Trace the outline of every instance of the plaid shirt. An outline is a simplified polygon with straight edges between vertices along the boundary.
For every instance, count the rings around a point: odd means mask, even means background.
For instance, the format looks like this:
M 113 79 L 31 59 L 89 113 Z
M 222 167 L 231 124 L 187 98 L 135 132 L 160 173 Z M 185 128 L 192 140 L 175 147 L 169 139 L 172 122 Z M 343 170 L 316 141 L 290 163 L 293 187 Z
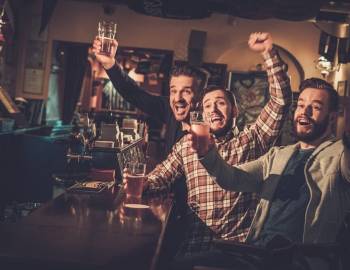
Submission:
M 167 190 L 170 186 L 171 182 L 184 175 L 186 177 L 188 214 L 191 219 L 186 238 L 180 251 L 180 255 L 189 255 L 193 253 L 210 250 L 212 237 L 240 241 L 244 241 L 248 232 L 257 204 L 257 196 L 251 193 L 235 192 L 224 190 L 217 185 L 198 160 L 197 155 L 191 152 L 183 137 L 179 142 L 174 145 L 166 160 L 157 166 L 148 176 L 148 190 L 153 191 Z M 289 107 L 291 99 L 291 91 L 288 77 L 283 68 L 283 62 L 274 48 L 271 52 L 263 55 L 268 75 L 270 88 L 270 99 L 261 112 L 254 124 L 240 132 L 237 136 L 233 136 L 233 131 L 228 132 L 224 137 L 215 139 L 219 153 L 228 164 L 237 165 L 257 158 L 268 151 L 278 137 Z

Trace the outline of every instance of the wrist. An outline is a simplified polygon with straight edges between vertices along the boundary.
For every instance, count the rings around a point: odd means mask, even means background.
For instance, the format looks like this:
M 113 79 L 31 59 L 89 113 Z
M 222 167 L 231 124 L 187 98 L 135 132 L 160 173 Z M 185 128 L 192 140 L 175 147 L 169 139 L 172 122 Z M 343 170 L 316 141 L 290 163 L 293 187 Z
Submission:
M 113 60 L 107 63 L 102 64 L 102 65 L 105 70 L 108 70 L 111 69 L 114 65 L 115 67 L 116 61 L 114 58 Z
M 265 49 L 261 54 L 265 60 L 268 59 L 269 59 L 275 55 L 277 54 L 277 50 L 273 45 L 270 47 Z
M 273 47 L 272 43 L 271 45 L 270 45 L 265 49 L 263 53 L 270 53 Z
M 199 160 L 200 159 L 201 159 L 205 157 L 208 153 L 209 152 L 211 151 L 214 146 L 214 144 L 211 144 L 203 146 L 200 152 L 197 152 Z

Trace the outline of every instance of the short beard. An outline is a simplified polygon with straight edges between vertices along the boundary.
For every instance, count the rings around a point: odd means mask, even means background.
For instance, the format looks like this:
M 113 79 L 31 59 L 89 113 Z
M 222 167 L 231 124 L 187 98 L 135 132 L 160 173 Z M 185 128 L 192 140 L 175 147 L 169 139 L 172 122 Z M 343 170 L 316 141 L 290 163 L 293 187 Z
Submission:
M 218 130 L 214 131 L 211 132 L 216 136 L 214 137 L 219 138 L 225 136 L 232 128 L 233 123 L 233 119 L 234 118 L 230 117 L 229 120 L 225 126 L 225 127 L 222 128 Z
M 313 130 L 309 133 L 305 134 L 301 133 L 303 134 L 297 132 L 297 125 L 296 121 L 293 122 L 293 126 L 294 132 L 296 135 L 297 140 L 301 141 L 302 142 L 309 143 L 322 137 L 326 131 L 328 127 L 329 121 L 329 115 L 327 115 L 325 119 L 322 122 L 318 123 L 314 122 L 311 118 L 310 120 L 313 124 Z

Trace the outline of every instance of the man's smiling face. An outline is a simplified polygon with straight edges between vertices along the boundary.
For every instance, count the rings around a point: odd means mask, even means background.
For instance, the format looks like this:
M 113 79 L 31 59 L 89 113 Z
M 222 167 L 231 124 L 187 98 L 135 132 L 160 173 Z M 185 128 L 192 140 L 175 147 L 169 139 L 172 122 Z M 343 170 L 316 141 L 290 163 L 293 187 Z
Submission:
M 329 117 L 330 113 L 328 100 L 329 96 L 325 90 L 313 88 L 305 88 L 301 93 L 298 100 L 297 105 L 294 116 L 294 129 L 297 136 L 300 141 L 307 142 L 311 142 L 323 136 L 328 129 L 329 125 Z
M 177 121 L 183 121 L 187 122 L 189 118 L 189 112 L 193 105 L 194 91 L 193 86 L 194 88 L 194 79 L 191 77 L 183 75 L 178 76 L 173 76 L 170 81 L 170 106 Z
M 227 126 L 232 124 L 233 116 L 234 118 L 232 105 L 226 96 L 223 89 L 218 89 L 209 92 L 204 95 L 202 103 L 203 103 L 203 111 L 209 121 L 211 131 L 215 134 L 220 134 L 222 130 L 227 130 Z

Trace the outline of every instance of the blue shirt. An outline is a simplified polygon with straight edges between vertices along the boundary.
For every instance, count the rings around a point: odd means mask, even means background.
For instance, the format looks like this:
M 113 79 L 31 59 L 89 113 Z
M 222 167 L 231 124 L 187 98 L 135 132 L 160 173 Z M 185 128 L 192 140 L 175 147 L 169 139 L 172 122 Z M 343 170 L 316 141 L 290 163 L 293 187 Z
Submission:
M 282 176 L 280 181 L 277 186 L 268 215 L 258 240 L 254 244 L 265 246 L 274 237 L 278 235 L 293 242 L 302 242 L 303 233 L 304 229 L 305 213 L 308 201 L 309 201 L 309 191 L 306 182 L 304 172 L 305 163 L 310 156 L 314 149 L 301 150 L 301 149 L 295 153 L 288 162 Z

